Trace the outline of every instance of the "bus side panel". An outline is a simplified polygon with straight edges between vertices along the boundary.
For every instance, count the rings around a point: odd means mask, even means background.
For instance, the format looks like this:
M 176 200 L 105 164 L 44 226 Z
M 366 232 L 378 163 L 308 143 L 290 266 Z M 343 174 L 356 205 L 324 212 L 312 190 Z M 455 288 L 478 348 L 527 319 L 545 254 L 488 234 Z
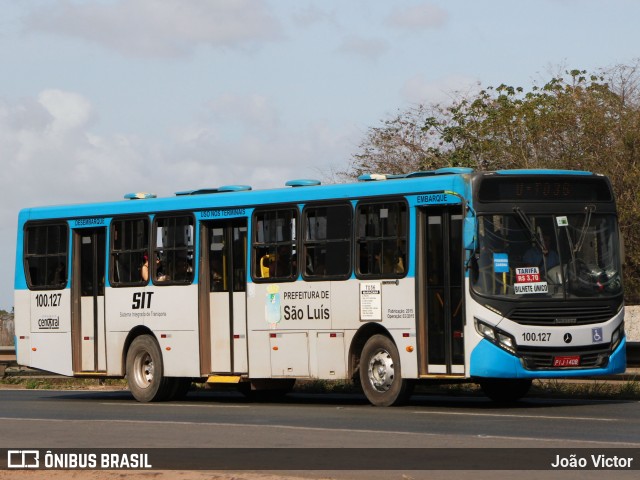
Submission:
M 197 284 L 185 286 L 156 286 L 125 288 L 110 288 L 106 290 L 107 313 L 109 329 L 107 333 L 108 369 L 110 374 L 120 375 L 124 373 L 126 366 L 122 365 L 124 342 L 130 331 L 136 327 L 142 325 L 150 329 L 160 346 L 164 361 L 164 372 L 165 376 L 196 377 L 200 376 L 199 367 L 199 356 L 198 345 Z
M 415 278 L 409 277 L 404 279 L 392 280 L 351 280 L 344 282 L 333 282 L 331 290 L 331 306 L 332 328 L 338 331 L 352 331 L 351 339 L 356 331 L 365 324 L 371 322 L 377 323 L 387 330 L 396 344 L 400 357 L 402 368 L 402 374 L 404 378 L 417 378 L 418 371 L 415 305 Z M 373 293 L 361 293 L 361 285 L 371 285 Z M 345 341 L 344 358 L 347 363 L 350 343 Z M 318 351 L 319 355 L 323 352 Z
M 31 366 L 31 347 L 30 314 L 30 295 L 28 290 L 16 290 L 14 294 L 14 312 L 15 344 L 17 364 L 29 367 Z
M 20 291 L 20 307 L 31 313 L 26 315 L 17 311 L 16 334 L 19 339 L 17 349 L 19 353 L 18 363 L 34 368 L 69 376 L 73 376 L 72 359 L 70 305 L 70 290 L 27 291 Z M 27 363 L 23 363 L 23 358 L 28 355 Z M 20 340 L 23 335 L 28 338 Z
M 477 331 L 475 325 L 475 318 L 481 319 L 493 325 L 498 324 L 503 317 L 478 304 L 472 297 L 469 291 L 469 279 L 465 278 L 465 292 L 466 323 L 464 332 L 465 352 L 465 363 L 467 370 L 466 378 L 471 375 L 470 371 L 473 367 L 471 360 L 471 356 L 474 350 L 483 338 Z

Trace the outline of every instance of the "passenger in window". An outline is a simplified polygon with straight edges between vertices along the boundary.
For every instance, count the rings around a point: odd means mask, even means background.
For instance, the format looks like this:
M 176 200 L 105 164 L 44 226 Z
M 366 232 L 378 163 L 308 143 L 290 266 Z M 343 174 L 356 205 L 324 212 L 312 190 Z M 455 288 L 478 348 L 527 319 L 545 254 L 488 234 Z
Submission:
M 146 252 L 143 256 L 143 264 L 141 267 L 140 272 L 141 278 L 144 282 L 148 282 L 149 276 L 149 268 L 148 255 Z
M 538 244 L 533 244 L 525 253 L 523 257 L 523 262 L 533 267 L 539 267 L 541 272 L 545 273 L 552 268 L 560 263 L 558 253 L 551 247 L 551 237 L 546 234 L 543 237 L 543 248 L 542 250 Z
M 216 257 L 212 257 L 210 268 L 211 286 L 211 291 L 223 291 L 223 278 L 221 264 L 220 259 Z
M 291 270 L 291 251 L 290 247 L 285 246 L 281 246 L 278 250 L 276 258 L 275 267 L 275 272 L 273 272 L 272 276 L 276 276 L 285 277 L 290 276 Z
M 192 269 L 187 260 L 183 258 L 184 259 L 179 259 L 176 263 L 176 269 L 174 277 L 174 280 L 179 281 L 187 281 L 191 279 L 191 275 Z
M 53 277 L 53 285 L 59 285 L 63 283 L 66 279 L 65 271 L 65 267 L 63 263 L 59 263 L 54 272 Z
M 159 255 L 156 255 L 156 268 L 155 270 L 156 280 L 162 282 L 167 281 L 170 279 L 168 275 L 164 273 L 163 266 Z

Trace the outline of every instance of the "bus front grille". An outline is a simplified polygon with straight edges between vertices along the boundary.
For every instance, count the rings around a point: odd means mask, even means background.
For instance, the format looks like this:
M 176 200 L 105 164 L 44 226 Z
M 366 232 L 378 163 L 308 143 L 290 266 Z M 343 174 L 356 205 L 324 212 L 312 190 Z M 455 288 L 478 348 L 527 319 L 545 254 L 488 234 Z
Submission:
M 604 368 L 608 365 L 610 352 L 610 344 L 600 344 L 593 347 L 581 347 L 573 349 L 542 349 L 531 347 L 519 347 L 518 352 L 524 367 L 528 370 L 572 369 L 570 370 L 581 369 Z M 579 358 L 579 364 L 575 366 L 570 366 L 564 367 L 554 366 L 554 361 L 559 358 Z
M 506 316 L 511 320 L 517 323 L 525 325 L 582 325 L 600 323 L 610 319 L 616 314 L 609 305 L 603 305 L 599 306 L 569 307 L 517 307 Z

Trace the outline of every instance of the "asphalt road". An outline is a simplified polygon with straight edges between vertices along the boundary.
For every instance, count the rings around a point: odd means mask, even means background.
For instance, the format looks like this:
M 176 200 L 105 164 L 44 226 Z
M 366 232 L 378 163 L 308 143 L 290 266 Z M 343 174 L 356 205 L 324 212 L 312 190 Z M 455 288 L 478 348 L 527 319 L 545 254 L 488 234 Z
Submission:
M 495 448 L 561 449 L 586 449 L 608 453 L 637 451 L 640 468 L 640 403 L 636 401 L 611 401 L 559 398 L 528 398 L 513 407 L 499 407 L 481 396 L 413 396 L 409 405 L 395 408 L 371 407 L 361 395 L 291 394 L 281 401 L 272 403 L 251 403 L 236 393 L 218 392 L 192 392 L 184 401 L 153 404 L 137 404 L 127 391 L 66 391 L 0 390 L 0 448 L 203 448 L 314 448 L 324 455 L 331 455 L 332 449 L 357 448 L 369 450 L 379 456 L 383 466 L 385 449 L 441 448 L 460 456 L 459 461 L 464 464 L 464 451 L 454 449 Z M 352 472 L 335 478 L 390 478 L 382 472 L 377 477 L 366 471 L 358 477 Z M 562 472 L 564 478 L 587 478 L 599 472 L 574 472 Z M 300 475 L 315 478 L 326 477 L 308 470 Z M 415 471 L 401 478 L 422 478 Z M 617 474 L 637 476 L 638 472 L 616 472 Z M 474 478 L 491 478 L 487 472 Z

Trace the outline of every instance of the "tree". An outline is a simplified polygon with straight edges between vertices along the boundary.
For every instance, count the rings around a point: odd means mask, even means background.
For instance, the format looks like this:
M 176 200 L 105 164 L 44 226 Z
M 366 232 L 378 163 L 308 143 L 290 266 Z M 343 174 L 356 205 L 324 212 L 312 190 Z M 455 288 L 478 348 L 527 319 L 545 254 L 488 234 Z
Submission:
M 640 178 L 640 61 L 632 65 L 621 65 L 591 74 L 583 70 L 573 70 L 554 76 L 543 86 L 534 85 L 529 91 L 504 84 L 457 97 L 450 104 L 417 105 L 383 122 L 382 126 L 370 128 L 358 151 L 342 175 L 351 178 L 368 172 L 399 173 L 453 166 L 466 166 L 481 170 L 492 170 L 506 168 L 550 168 L 588 170 L 608 175 L 612 181 L 619 209 L 619 220 L 626 248 L 625 269 L 626 301 L 640 304 L 640 232 L 635 226 L 640 222 L 640 206 L 637 201 Z

